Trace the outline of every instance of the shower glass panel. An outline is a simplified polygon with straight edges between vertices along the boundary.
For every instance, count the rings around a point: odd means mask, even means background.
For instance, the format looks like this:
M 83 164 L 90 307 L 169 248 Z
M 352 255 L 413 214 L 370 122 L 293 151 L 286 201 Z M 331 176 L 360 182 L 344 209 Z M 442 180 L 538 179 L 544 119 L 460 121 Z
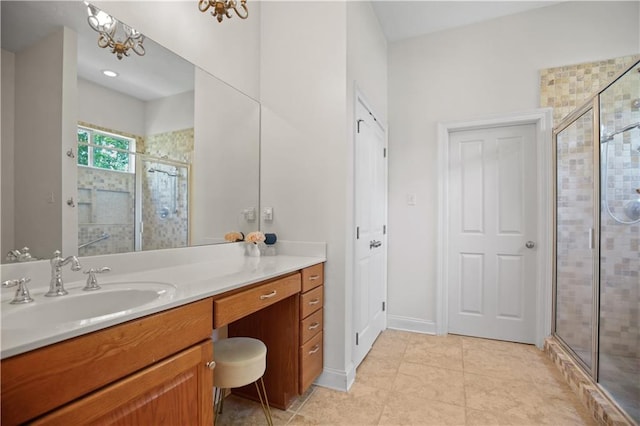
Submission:
M 189 241 L 188 223 L 189 215 L 188 207 L 189 171 L 188 165 L 155 158 L 141 158 L 142 168 L 139 187 L 142 195 L 140 198 L 141 210 L 138 244 L 137 250 L 152 250 L 164 248 L 188 247 Z
M 640 74 L 634 67 L 600 94 L 600 150 L 601 154 L 600 237 L 600 307 L 599 330 L 599 362 L 598 381 L 636 421 L 640 421 L 640 214 Z
M 593 110 L 589 109 L 556 136 L 556 167 L 557 171 L 556 188 L 556 267 L 555 332 L 585 365 L 590 370 L 593 364 L 592 354 L 593 348 L 593 315 L 594 255 L 593 246 L 594 212 L 595 204 L 593 187 L 594 183 L 593 136 Z

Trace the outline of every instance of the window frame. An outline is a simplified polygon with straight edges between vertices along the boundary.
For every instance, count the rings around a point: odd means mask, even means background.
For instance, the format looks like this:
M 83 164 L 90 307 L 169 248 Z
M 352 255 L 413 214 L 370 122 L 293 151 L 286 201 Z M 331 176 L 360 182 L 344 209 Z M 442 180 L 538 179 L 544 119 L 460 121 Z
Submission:
M 135 138 L 112 132 L 102 130 L 83 125 L 77 125 L 76 135 L 78 135 L 81 130 L 88 134 L 88 142 L 82 142 L 77 138 L 77 148 L 79 152 L 79 146 L 87 146 L 88 152 L 87 165 L 76 162 L 78 166 L 101 170 L 107 170 L 117 172 L 135 174 L 136 168 L 136 140 Z M 96 166 L 94 163 L 94 149 L 104 149 L 127 153 L 128 155 L 128 161 L 127 170 L 122 170 L 112 169 Z M 108 145 L 101 145 L 95 144 L 94 137 L 95 134 L 128 141 L 128 150 L 126 150 Z

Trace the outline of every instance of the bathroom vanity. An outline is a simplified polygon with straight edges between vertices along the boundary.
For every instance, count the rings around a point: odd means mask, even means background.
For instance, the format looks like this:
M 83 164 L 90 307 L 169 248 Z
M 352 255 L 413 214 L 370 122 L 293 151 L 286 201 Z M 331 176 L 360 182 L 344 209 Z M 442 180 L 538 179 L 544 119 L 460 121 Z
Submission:
M 256 261 L 242 259 L 237 271 L 177 285 L 176 297 L 131 317 L 123 316 L 116 323 L 94 331 L 89 327 L 74 329 L 72 338 L 62 332 L 58 342 L 49 343 L 51 335 L 15 349 L 3 347 L 1 405 L 3 426 L 28 422 L 34 424 L 124 423 L 129 424 L 190 424 L 211 425 L 213 421 L 213 355 L 212 330 L 227 326 L 229 336 L 250 336 L 263 340 L 268 349 L 265 383 L 272 406 L 285 409 L 297 395 L 305 391 L 322 370 L 322 353 L 323 258 L 277 256 Z M 191 270 L 208 270 L 207 265 L 187 265 Z M 233 390 L 252 398 L 251 388 Z M 169 268 L 155 273 L 167 275 Z

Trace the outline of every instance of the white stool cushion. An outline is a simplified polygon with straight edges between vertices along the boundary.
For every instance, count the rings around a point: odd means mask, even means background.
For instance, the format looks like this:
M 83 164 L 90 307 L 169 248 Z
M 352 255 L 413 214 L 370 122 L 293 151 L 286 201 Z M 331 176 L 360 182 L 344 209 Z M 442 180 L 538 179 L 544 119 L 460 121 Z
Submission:
M 214 370 L 214 386 L 221 388 L 234 388 L 244 386 L 252 383 L 262 377 L 266 368 L 266 355 L 267 349 L 264 343 L 257 339 L 245 337 L 233 337 L 214 342 L 214 359 L 216 363 Z

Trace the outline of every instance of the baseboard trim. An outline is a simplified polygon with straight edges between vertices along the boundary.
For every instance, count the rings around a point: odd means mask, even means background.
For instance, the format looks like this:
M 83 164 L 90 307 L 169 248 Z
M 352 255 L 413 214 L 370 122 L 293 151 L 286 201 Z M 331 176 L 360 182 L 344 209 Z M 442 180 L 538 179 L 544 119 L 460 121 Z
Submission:
M 322 373 L 314 382 L 315 385 L 332 389 L 345 392 L 348 391 L 355 381 L 355 368 L 352 368 L 348 371 L 344 371 L 325 367 Z
M 390 315 L 387 315 L 387 328 L 392 329 L 414 332 L 426 334 L 436 334 L 436 323 L 432 321 L 427 321 L 414 318 Z

